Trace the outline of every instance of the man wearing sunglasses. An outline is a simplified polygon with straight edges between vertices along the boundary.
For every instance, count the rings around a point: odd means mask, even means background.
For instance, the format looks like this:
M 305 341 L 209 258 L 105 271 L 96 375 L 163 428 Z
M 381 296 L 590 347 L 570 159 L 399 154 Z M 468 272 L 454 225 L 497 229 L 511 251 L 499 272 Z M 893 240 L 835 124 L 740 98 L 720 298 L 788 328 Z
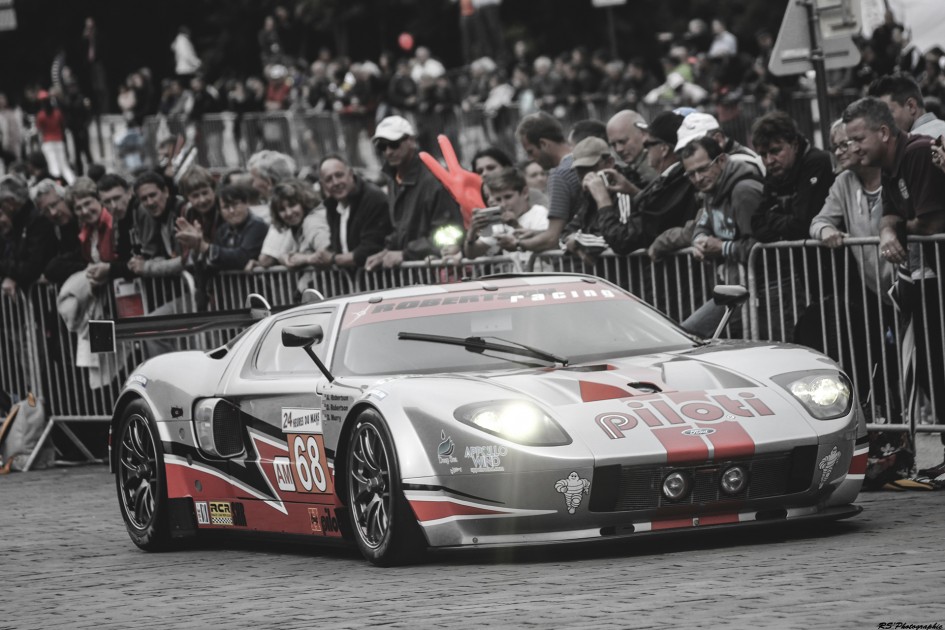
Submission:
M 714 139 L 706 136 L 692 141 L 680 151 L 686 176 L 703 196 L 704 201 L 703 210 L 696 222 L 692 242 L 692 256 L 699 261 L 716 262 L 721 283 L 738 283 L 738 266 L 747 262 L 749 251 L 756 241 L 752 235 L 752 217 L 760 211 L 763 199 L 764 183 L 756 168 L 747 162 L 731 159 Z M 726 310 L 711 300 L 681 324 L 685 329 L 702 337 L 711 337 Z M 738 321 L 737 312 L 733 314 L 733 323 Z
M 390 116 L 379 122 L 372 140 L 385 163 L 382 169 L 388 178 L 388 202 L 393 232 L 385 239 L 385 249 L 368 257 L 364 268 L 369 271 L 379 267 L 390 268 L 400 266 L 404 261 L 417 260 L 432 257 L 440 258 L 444 248 L 451 244 L 435 242 L 439 229 L 450 226 L 461 235 L 455 246 L 462 243 L 462 218 L 459 207 L 450 194 L 422 162 L 417 152 L 416 133 L 410 122 L 399 116 Z

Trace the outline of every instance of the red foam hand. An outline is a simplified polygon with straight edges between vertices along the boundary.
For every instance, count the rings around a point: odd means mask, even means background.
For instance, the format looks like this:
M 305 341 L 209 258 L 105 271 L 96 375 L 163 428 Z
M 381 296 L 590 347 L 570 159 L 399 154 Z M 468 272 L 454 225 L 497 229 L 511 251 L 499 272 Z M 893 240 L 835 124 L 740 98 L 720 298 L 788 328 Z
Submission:
M 469 228 L 471 220 L 473 209 L 486 207 L 481 193 L 482 179 L 480 175 L 463 169 L 459 162 L 449 139 L 444 135 L 438 135 L 438 141 L 446 163 L 445 169 L 433 156 L 426 152 L 420 152 L 421 159 L 430 171 L 434 174 L 460 206 L 465 228 Z

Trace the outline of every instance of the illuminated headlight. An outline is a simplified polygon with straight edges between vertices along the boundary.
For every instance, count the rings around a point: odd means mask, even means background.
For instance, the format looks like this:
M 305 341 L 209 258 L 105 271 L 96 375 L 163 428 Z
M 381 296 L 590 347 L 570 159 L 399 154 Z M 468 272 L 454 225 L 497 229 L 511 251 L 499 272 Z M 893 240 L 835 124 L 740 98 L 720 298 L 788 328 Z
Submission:
M 723 492 L 730 495 L 735 495 L 741 492 L 746 487 L 748 476 L 746 470 L 740 466 L 732 466 L 723 472 L 720 482 L 720 486 Z
M 669 474 L 665 478 L 662 485 L 662 492 L 664 497 L 672 501 L 678 501 L 685 498 L 689 493 L 692 485 L 689 476 L 682 472 L 677 471 Z
M 524 401 L 496 401 L 460 407 L 453 413 L 456 419 L 484 431 L 522 445 L 541 446 L 553 446 L 569 444 L 571 439 L 558 424 L 534 404 Z
M 797 400 L 801 402 L 813 417 L 824 420 L 837 418 L 846 415 L 850 410 L 853 398 L 850 382 L 844 374 L 834 371 L 817 371 L 813 372 L 797 372 L 778 376 L 773 379 L 787 389 Z

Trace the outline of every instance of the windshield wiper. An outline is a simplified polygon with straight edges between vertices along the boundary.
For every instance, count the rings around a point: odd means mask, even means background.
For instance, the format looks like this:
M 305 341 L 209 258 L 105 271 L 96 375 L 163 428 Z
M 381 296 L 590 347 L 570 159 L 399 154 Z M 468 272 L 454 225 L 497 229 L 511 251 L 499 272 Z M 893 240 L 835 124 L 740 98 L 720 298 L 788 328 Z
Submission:
M 486 350 L 511 354 L 543 360 L 552 363 L 559 363 L 563 366 L 567 366 L 569 362 L 567 358 L 561 357 L 552 353 L 518 343 L 502 340 L 507 342 L 502 344 L 489 342 L 481 337 L 468 337 L 464 338 L 408 332 L 398 332 L 398 340 L 413 340 L 461 346 L 468 351 L 481 354 Z

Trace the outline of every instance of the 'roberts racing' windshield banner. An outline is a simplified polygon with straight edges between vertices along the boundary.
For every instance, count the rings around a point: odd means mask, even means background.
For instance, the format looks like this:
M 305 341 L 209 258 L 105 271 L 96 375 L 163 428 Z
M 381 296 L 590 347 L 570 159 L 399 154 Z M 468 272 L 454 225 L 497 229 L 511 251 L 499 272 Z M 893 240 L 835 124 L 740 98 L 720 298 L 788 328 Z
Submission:
M 621 292 L 611 288 L 592 285 L 582 282 L 561 285 L 536 286 L 492 291 L 479 289 L 458 291 L 444 291 L 442 295 L 435 294 L 405 298 L 387 299 L 374 303 L 354 303 L 348 305 L 342 325 L 343 329 L 384 321 L 478 311 L 554 305 L 572 303 L 633 299 Z

